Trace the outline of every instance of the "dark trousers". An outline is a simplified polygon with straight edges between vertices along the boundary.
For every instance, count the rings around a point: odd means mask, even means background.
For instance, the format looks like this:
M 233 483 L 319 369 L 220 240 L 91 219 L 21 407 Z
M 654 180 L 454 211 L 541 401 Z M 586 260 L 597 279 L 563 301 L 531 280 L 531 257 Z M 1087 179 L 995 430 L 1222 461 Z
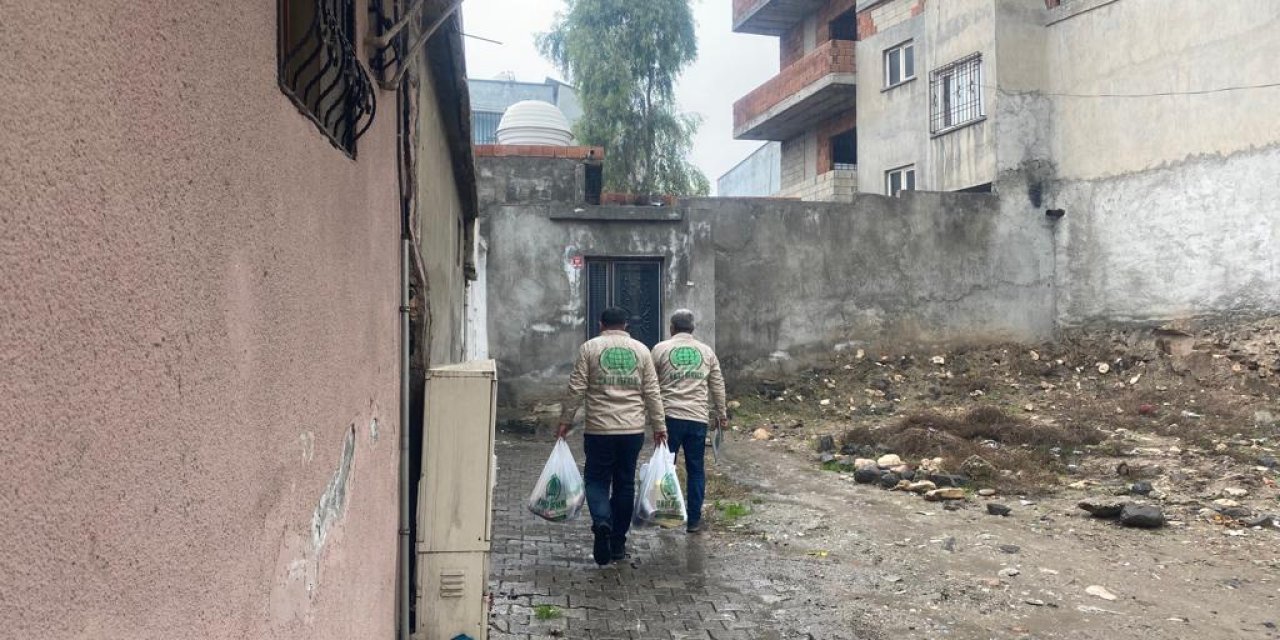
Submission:
M 604 523 L 609 524 L 615 542 L 624 542 L 631 523 L 635 491 L 636 463 L 644 444 L 645 434 L 619 435 L 586 434 L 584 438 L 585 460 L 585 493 L 594 529 Z
M 688 525 L 693 526 L 700 522 L 705 494 L 705 466 L 704 462 L 705 444 L 708 428 L 706 423 L 667 417 L 668 445 L 672 452 L 677 453 L 683 447 L 687 476 L 687 489 L 686 493 L 688 512 Z

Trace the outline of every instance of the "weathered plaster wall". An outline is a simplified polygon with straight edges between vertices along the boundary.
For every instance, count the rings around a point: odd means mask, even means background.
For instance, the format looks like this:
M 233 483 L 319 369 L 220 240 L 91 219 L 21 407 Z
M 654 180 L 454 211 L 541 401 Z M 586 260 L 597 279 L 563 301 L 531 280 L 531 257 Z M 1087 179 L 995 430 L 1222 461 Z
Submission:
M 1020 203 L 1004 206 L 991 195 L 917 193 L 898 198 L 859 195 L 854 203 L 809 203 L 777 200 L 712 198 L 687 200 L 672 208 L 585 207 L 576 203 L 492 206 L 485 211 L 483 234 L 489 246 L 488 281 L 490 355 L 498 360 L 502 376 L 501 404 L 521 410 L 562 395 L 574 352 L 587 335 L 584 272 L 573 267 L 573 256 L 662 256 L 666 261 L 665 312 L 686 305 L 700 315 L 699 335 L 714 344 L 736 379 L 810 362 L 830 354 L 840 344 L 1041 339 L 1053 328 L 1053 229 L 1044 216 Z
M 432 311 L 431 352 L 432 365 L 462 361 L 465 341 L 464 325 L 467 282 L 464 267 L 474 235 L 466 218 L 457 189 L 448 188 L 454 178 L 452 153 L 448 141 L 437 95 L 436 83 L 431 74 L 422 74 L 418 107 L 419 139 L 417 163 L 418 206 L 422 252 L 430 279 L 429 303 Z
M 1053 330 L 1052 230 L 1043 219 L 1013 205 L 1002 209 L 997 198 L 987 195 L 916 193 L 897 198 L 861 195 L 851 204 L 706 199 L 689 202 L 690 216 L 710 220 L 715 238 L 717 287 L 716 306 L 718 351 L 737 373 L 765 373 L 829 354 L 839 344 L 854 342 L 871 344 L 1044 338 Z
M 1147 320 L 1235 311 L 1274 312 L 1280 308 L 1280 183 L 1280 89 L 1256 89 L 1192 95 L 1107 98 L 1095 94 L 1143 94 L 1251 85 L 1274 77 L 1274 61 L 1280 58 L 1280 4 L 1264 0 L 1207 3 L 1190 0 L 1121 0 L 1070 4 L 1049 12 L 1046 40 L 1052 130 L 1050 139 L 1057 178 L 1047 204 L 1067 211 L 1058 234 L 1060 319 L 1065 325 L 1100 320 Z
M 498 204 L 536 204 L 582 202 L 585 196 L 585 179 L 584 166 L 581 161 L 540 157 L 505 157 L 497 158 L 485 157 L 477 161 L 477 186 L 481 208 Z
M 379 114 L 353 162 L 334 148 L 276 87 L 276 3 L 0 1 L 0 42 L 3 49 L 0 149 L 0 416 L 5 489 L 0 494 L 0 613 L 4 636 L 31 640 L 77 638 L 333 639 L 392 638 L 396 547 L 397 407 L 396 335 L 398 228 L 393 97 L 379 92 Z M 359 33 L 365 33 L 365 5 L 359 2 Z
M 1280 4 L 1269 0 L 1233 0 L 1229 2 L 1203 2 L 1195 0 L 1121 0 L 1104 4 L 1096 1 L 1071 3 L 1050 12 L 1045 32 L 1049 70 L 1048 92 L 1071 95 L 1160 93 L 1253 85 L 1276 80 L 1275 61 L 1280 54 Z M 1280 87 L 1179 96 L 1157 96 L 1128 99 L 1054 96 L 1054 153 L 1060 178 L 1067 180 L 1102 178 L 1145 170 L 1207 154 L 1224 155 L 1261 148 L 1280 140 Z M 1092 11 L 1079 12 L 1084 6 L 1101 5 Z M 1107 153 L 1099 153 L 1099 143 L 1106 144 Z
M 1060 321 L 1068 325 L 1094 321 L 1144 321 L 1227 312 L 1276 312 L 1280 306 L 1280 194 L 1275 177 L 1280 173 L 1280 144 L 1263 149 L 1223 156 L 1207 155 L 1156 169 L 1094 180 L 1066 181 L 1056 184 L 1051 204 L 1066 210 L 1059 243 Z
M 682 210 L 628 207 L 587 207 L 572 202 L 547 205 L 501 205 L 485 210 L 482 232 L 488 244 L 488 319 L 489 353 L 499 364 L 500 403 L 512 407 L 563 393 L 575 353 L 587 336 L 585 269 L 573 266 L 573 257 L 614 256 L 661 257 L 664 261 L 664 314 L 682 307 L 693 309 L 699 320 L 699 334 L 711 342 L 716 334 L 715 265 L 709 222 L 689 219 Z M 679 219 L 637 221 L 637 215 L 675 215 Z M 562 219 L 552 216 L 576 216 Z

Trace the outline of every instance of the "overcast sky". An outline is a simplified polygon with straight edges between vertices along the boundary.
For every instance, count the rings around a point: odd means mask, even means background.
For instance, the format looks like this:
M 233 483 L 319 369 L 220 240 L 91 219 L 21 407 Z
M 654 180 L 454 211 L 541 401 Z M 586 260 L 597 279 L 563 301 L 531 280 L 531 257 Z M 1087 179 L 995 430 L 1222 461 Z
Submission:
M 699 58 L 683 75 L 676 89 L 681 110 L 700 114 L 704 120 L 695 142 L 693 160 L 707 175 L 714 187 L 717 178 L 760 145 L 758 141 L 735 141 L 732 137 L 732 103 L 778 72 L 778 41 L 775 37 L 736 34 L 731 31 L 731 0 L 691 0 L 697 25 Z M 500 46 L 471 38 L 465 38 L 468 75 L 478 78 L 492 78 L 503 72 L 512 72 L 518 80 L 540 82 L 546 77 L 562 77 L 552 65 L 539 55 L 534 45 L 534 34 L 548 29 L 557 10 L 563 7 L 562 0 L 466 0 L 463 4 L 464 32 L 502 42 Z

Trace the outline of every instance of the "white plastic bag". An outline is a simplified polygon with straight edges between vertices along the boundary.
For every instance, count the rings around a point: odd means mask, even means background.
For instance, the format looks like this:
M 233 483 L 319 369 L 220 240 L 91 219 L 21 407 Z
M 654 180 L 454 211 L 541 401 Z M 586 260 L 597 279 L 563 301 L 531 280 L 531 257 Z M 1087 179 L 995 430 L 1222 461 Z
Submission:
M 553 522 L 564 522 L 572 520 L 578 516 L 585 501 L 585 495 L 583 478 L 566 441 L 561 437 L 557 442 L 528 500 L 528 509 L 540 517 Z
M 670 451 L 667 446 L 658 446 L 647 464 L 642 466 L 640 480 L 633 512 L 633 524 L 637 526 L 648 526 L 655 525 L 665 528 L 675 528 L 687 523 L 686 505 L 675 468 L 675 453 Z

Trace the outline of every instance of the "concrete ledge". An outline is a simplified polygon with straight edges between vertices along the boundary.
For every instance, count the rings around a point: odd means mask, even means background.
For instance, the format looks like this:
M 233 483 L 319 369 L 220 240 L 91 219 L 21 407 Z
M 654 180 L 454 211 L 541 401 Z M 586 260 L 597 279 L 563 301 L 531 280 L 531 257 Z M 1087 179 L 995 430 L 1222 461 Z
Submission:
M 588 206 L 572 208 L 556 208 L 549 211 L 549 219 L 557 221 L 605 221 L 628 222 L 679 222 L 684 220 L 685 214 L 683 207 L 604 206 Z

